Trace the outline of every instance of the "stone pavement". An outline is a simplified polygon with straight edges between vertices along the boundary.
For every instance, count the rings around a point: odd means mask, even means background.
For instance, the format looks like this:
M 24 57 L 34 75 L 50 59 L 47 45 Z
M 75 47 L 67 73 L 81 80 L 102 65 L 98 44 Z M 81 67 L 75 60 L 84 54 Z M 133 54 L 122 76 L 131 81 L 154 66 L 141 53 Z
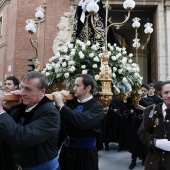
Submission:
M 109 146 L 110 150 L 109 151 L 101 150 L 98 152 L 99 156 L 99 170 L 127 170 L 130 168 L 128 168 L 131 162 L 131 154 L 127 151 L 121 151 L 119 152 L 117 151 L 118 147 L 116 143 L 111 143 Z M 135 166 L 134 170 L 144 170 L 144 166 L 142 166 L 141 160 L 137 160 L 136 167 Z

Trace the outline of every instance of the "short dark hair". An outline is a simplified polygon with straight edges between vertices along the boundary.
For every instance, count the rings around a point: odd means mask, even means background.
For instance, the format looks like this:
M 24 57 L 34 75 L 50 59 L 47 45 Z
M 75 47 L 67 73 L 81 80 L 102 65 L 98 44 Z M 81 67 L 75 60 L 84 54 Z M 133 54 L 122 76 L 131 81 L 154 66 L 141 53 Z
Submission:
M 141 87 L 143 87 L 147 89 L 149 92 L 150 86 L 147 84 L 142 84 Z
M 91 87 L 90 93 L 93 94 L 94 90 L 95 89 L 97 84 L 96 83 L 96 82 L 92 76 L 88 74 L 77 74 L 75 77 L 75 79 L 79 77 L 82 77 L 83 80 L 82 81 L 84 86 L 87 87 L 89 84 Z
M 154 85 L 153 83 L 149 83 L 149 86 L 150 88 L 155 86 Z
M 163 86 L 167 84 L 170 84 L 170 80 L 165 80 L 167 81 L 162 82 L 161 91 L 163 87 Z
M 40 90 L 44 88 L 47 90 L 48 86 L 48 81 L 47 77 L 43 74 L 37 71 L 32 71 L 27 74 L 21 77 L 23 78 L 21 79 L 22 81 L 26 80 L 30 80 L 35 78 L 39 79 L 38 88 Z
M 19 80 L 14 76 L 9 76 L 7 77 L 6 77 L 5 81 L 8 80 L 12 80 L 14 85 L 14 86 L 18 86 L 19 89 Z
M 157 90 L 161 91 L 163 83 L 163 81 L 158 81 L 154 84 L 154 88 Z

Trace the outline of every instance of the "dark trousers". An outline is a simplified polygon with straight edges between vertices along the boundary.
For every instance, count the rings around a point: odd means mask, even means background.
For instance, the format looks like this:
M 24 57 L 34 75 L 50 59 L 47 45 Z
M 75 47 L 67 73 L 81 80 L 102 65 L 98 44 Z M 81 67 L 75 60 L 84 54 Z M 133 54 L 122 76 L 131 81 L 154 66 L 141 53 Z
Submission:
M 159 170 L 167 170 L 164 165 L 163 163 L 162 163 L 159 168 Z

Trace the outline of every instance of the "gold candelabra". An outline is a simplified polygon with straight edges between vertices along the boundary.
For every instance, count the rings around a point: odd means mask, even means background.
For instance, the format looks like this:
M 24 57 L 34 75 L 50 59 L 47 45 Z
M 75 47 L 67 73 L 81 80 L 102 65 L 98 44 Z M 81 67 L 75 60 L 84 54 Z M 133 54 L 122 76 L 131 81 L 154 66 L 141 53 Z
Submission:
M 126 10 L 127 8 L 128 14 L 129 15 L 125 16 L 125 21 L 118 23 L 112 23 L 111 18 L 108 19 L 108 14 L 110 7 L 109 2 L 110 1 L 106 0 L 105 4 L 106 14 L 104 33 L 103 32 L 99 32 L 95 27 L 93 22 L 94 16 L 94 14 L 98 12 L 99 8 L 97 5 L 98 4 L 94 2 L 87 4 L 86 9 L 89 13 L 90 14 L 86 16 L 86 30 L 88 30 L 88 18 L 91 17 L 91 23 L 95 33 L 99 34 L 104 40 L 104 50 L 101 59 L 101 64 L 99 76 L 99 80 L 101 81 L 102 87 L 101 91 L 99 93 L 99 99 L 103 104 L 104 108 L 104 112 L 107 113 L 108 107 L 113 97 L 112 87 L 111 82 L 112 84 L 112 71 L 108 64 L 109 58 L 109 56 L 107 48 L 107 41 L 108 31 L 111 26 L 115 26 L 117 30 L 118 29 L 125 23 L 127 22 L 130 17 L 130 12 L 135 6 L 135 2 L 132 0 L 126 0 L 123 5 Z M 86 36 L 86 37 L 88 41 L 88 32 Z

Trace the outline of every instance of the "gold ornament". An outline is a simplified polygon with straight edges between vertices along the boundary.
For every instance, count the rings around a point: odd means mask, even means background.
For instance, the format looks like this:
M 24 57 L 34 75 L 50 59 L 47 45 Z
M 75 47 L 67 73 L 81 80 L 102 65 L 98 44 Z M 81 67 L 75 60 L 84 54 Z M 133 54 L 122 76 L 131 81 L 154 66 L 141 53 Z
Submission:
M 155 127 L 159 125 L 159 119 L 157 117 L 154 121 L 154 123 L 153 127 Z

